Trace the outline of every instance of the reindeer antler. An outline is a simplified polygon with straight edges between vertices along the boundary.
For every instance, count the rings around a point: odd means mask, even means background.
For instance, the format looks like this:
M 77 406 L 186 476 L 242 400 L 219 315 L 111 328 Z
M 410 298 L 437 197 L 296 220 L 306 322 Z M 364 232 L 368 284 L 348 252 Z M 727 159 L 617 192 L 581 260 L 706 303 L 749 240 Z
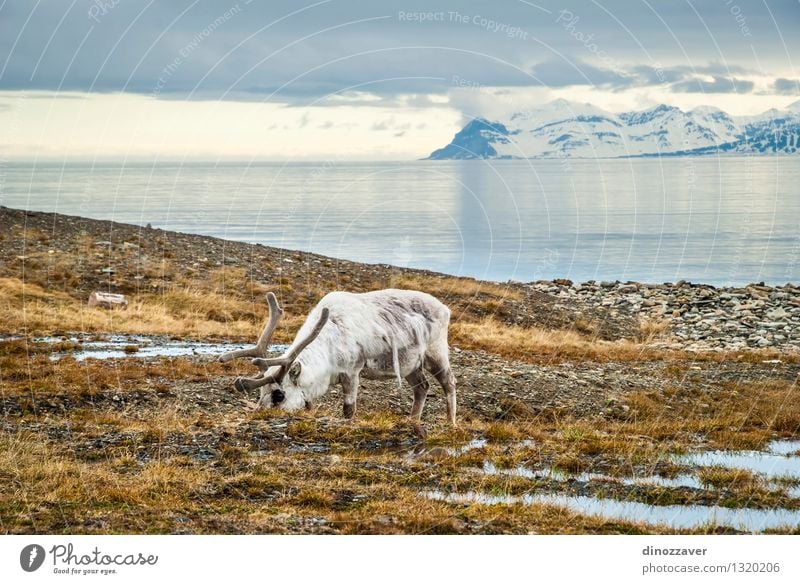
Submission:
M 268 292 L 266 297 L 269 307 L 269 318 L 256 345 L 253 348 L 236 350 L 222 354 L 219 358 L 219 362 L 227 362 L 233 359 L 241 357 L 266 357 L 269 342 L 283 314 L 283 310 L 279 307 L 277 299 L 274 293 Z
M 276 366 L 280 366 L 282 370 L 274 377 L 278 381 L 282 379 L 300 353 L 318 336 L 329 317 L 329 310 L 326 306 L 322 310 L 319 318 L 313 329 L 302 339 L 291 347 L 284 355 L 274 358 L 256 358 L 252 360 L 253 364 L 259 367 L 260 371 L 265 371 L 271 367 Z

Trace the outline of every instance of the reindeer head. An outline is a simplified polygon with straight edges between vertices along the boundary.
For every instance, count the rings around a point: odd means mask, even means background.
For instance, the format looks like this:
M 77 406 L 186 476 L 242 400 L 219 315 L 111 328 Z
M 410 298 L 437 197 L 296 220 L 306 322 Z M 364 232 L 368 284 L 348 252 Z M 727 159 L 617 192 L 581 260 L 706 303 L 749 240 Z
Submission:
M 270 292 L 267 296 L 269 307 L 269 319 L 255 348 L 224 353 L 219 360 L 225 362 L 237 357 L 256 356 L 250 361 L 261 370 L 261 376 L 253 379 L 239 378 L 234 382 L 238 390 L 249 390 L 261 387 L 258 408 L 276 408 L 288 411 L 296 411 L 308 405 L 307 395 L 317 381 L 312 372 L 304 372 L 302 364 L 296 358 L 319 334 L 328 319 L 329 309 L 324 307 L 312 329 L 308 331 L 308 321 L 303 326 L 291 347 L 281 357 L 269 358 L 263 357 L 266 353 L 272 335 L 283 313 L 274 294 Z
M 307 407 L 308 403 L 306 392 L 309 384 L 303 377 L 302 364 L 296 360 L 286 371 L 285 367 L 279 366 L 269 367 L 262 364 L 267 359 L 253 359 L 253 363 L 261 368 L 264 367 L 265 377 L 271 381 L 260 388 L 260 397 L 258 403 L 259 409 L 276 408 L 291 412 Z

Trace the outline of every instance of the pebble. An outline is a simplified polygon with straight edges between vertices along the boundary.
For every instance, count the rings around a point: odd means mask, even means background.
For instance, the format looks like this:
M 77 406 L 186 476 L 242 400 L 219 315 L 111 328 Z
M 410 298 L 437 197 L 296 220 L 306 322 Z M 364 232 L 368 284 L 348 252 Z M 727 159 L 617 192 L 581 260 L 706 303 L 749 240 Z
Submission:
M 644 321 L 665 322 L 667 330 L 652 341 L 655 346 L 696 351 L 710 351 L 739 350 L 750 348 L 767 348 L 785 351 L 800 351 L 800 289 L 790 284 L 779 286 L 767 286 L 761 283 L 738 287 L 718 288 L 714 286 L 681 281 L 675 283 L 651 284 L 609 281 L 577 283 L 561 280 L 551 281 L 539 281 L 526 285 L 536 290 L 564 299 L 564 304 L 584 305 L 588 308 L 609 307 Z

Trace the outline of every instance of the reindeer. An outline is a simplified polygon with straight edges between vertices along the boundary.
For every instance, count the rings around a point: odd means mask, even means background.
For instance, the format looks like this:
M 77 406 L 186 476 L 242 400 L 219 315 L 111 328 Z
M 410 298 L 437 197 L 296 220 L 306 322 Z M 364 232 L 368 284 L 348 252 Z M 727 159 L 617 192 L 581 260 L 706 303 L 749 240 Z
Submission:
M 266 354 L 270 339 L 283 313 L 274 294 L 268 292 L 269 319 L 255 347 L 224 353 L 218 360 L 225 362 L 241 357 L 254 357 L 251 362 L 260 369 L 260 374 L 252 378 L 237 378 L 234 385 L 240 392 L 260 388 L 259 408 L 272 407 L 292 412 L 304 408 L 314 411 L 316 401 L 326 393 L 332 384 L 339 383 L 343 391 L 343 415 L 350 420 L 355 414 L 360 376 L 371 378 L 397 378 L 399 385 L 404 377 L 411 385 L 414 395 L 411 416 L 418 426 L 429 388 L 424 369 L 431 373 L 444 390 L 448 421 L 456 426 L 456 384 L 449 364 L 448 333 L 450 310 L 434 296 L 418 291 L 387 289 L 365 293 L 331 292 L 324 297 L 309 314 L 293 342 L 282 356 L 269 358 Z

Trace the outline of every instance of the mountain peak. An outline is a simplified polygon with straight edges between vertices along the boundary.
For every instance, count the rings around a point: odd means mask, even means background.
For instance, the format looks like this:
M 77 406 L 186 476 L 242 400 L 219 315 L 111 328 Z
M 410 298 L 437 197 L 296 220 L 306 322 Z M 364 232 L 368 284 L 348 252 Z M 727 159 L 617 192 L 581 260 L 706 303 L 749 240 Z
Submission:
M 574 102 L 563 98 L 558 98 L 547 103 L 545 107 L 554 108 L 570 108 L 586 106 L 591 106 L 591 104 L 585 103 Z
M 798 100 L 788 105 L 785 109 L 794 113 L 800 113 L 800 100 Z
M 553 158 L 576 157 L 580 158 L 688 155 L 731 153 L 763 154 L 772 153 L 793 154 L 800 153 L 800 100 L 781 110 L 772 110 L 759 116 L 733 117 L 714 106 L 700 106 L 686 112 L 675 106 L 659 104 L 644 110 L 613 114 L 591 104 L 558 99 L 548 103 L 532 107 L 502 119 L 491 121 L 481 118 L 470 120 L 456 135 L 451 143 L 431 154 L 430 159 L 518 158 Z M 781 132 L 774 131 L 777 123 Z
M 672 117 L 683 116 L 684 114 L 679 108 L 664 104 L 660 104 L 647 109 L 639 111 L 627 112 L 619 114 L 619 118 L 625 123 L 629 125 L 641 125 L 650 124 L 656 121 L 661 122 L 668 118 Z
M 667 115 L 673 113 L 678 113 L 682 114 L 684 113 L 680 108 L 662 103 L 647 109 L 643 110 L 639 112 L 632 112 L 642 115 L 650 115 L 654 117 L 656 116 Z
M 694 108 L 689 111 L 689 113 L 703 115 L 708 115 L 723 114 L 727 115 L 724 111 L 717 107 L 709 105 L 702 105 Z
M 497 157 L 498 153 L 494 146 L 495 143 L 509 144 L 508 136 L 509 132 L 504 124 L 497 122 L 491 122 L 483 117 L 479 117 L 471 120 L 456 134 L 450 144 L 431 153 L 428 159 L 435 160 L 454 159 L 459 160 L 493 158 Z
M 589 111 L 594 112 L 601 112 L 605 110 L 588 102 L 579 102 L 571 101 L 561 98 L 545 103 L 545 105 L 540 109 L 549 110 L 568 110 L 578 114 Z
M 462 131 L 466 130 L 467 128 L 478 127 L 490 127 L 494 125 L 494 123 L 483 117 L 475 117 L 467 123 Z

